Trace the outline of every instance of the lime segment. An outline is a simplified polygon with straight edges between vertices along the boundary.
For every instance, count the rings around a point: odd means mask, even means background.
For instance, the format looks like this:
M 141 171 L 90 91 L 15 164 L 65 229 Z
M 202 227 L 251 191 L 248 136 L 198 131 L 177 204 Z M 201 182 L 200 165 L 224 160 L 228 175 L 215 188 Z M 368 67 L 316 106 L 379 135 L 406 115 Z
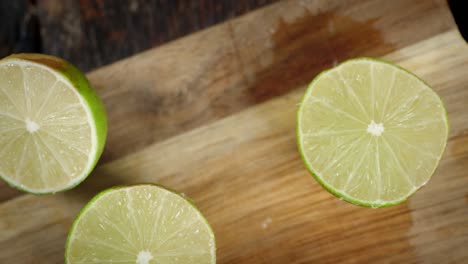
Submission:
M 448 135 L 448 123 L 445 109 L 441 100 L 434 91 L 414 75 L 395 65 L 374 59 L 362 58 L 347 61 L 328 71 L 324 72 L 314 79 L 306 92 L 298 112 L 298 142 L 300 151 L 307 166 L 319 182 L 329 191 L 347 201 L 364 206 L 381 207 L 398 203 L 406 199 L 427 182 L 435 171 L 446 147 Z
M 110 189 L 99 194 L 84 208 L 74 223 L 69 235 L 66 253 L 66 263 L 129 263 L 146 264 L 150 263 L 167 264 L 188 264 L 192 263 L 205 264 L 212 264 L 216 262 L 214 234 L 203 216 L 191 203 L 181 196 L 175 193 L 154 185 L 139 185 Z

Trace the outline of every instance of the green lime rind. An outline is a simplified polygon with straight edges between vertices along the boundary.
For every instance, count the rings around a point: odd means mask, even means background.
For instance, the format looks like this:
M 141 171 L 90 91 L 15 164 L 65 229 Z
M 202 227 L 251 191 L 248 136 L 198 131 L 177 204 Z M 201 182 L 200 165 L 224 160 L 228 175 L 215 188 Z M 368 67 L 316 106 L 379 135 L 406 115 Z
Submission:
M 104 195 L 110 192 L 122 189 L 140 186 L 150 186 L 160 188 L 167 191 L 172 193 L 180 197 L 189 203 L 198 213 L 201 218 L 205 223 L 209 230 L 212 236 L 214 249 L 216 251 L 216 240 L 215 233 L 213 229 L 206 218 L 197 207 L 193 200 L 186 196 L 177 192 L 174 190 L 158 184 L 150 183 L 139 183 L 141 184 L 136 184 L 116 186 L 106 189 L 100 192 L 93 197 L 79 212 L 73 222 L 67 237 L 65 245 L 65 252 L 64 256 L 66 264 L 70 263 L 68 260 L 68 254 L 71 241 L 72 234 L 73 234 L 79 221 L 82 216 L 94 203 L 96 201 Z M 213 256 L 212 263 L 216 263 L 216 252 Z
M 434 90 L 434 89 L 418 76 L 402 67 L 382 59 L 378 59 L 366 57 L 362 57 L 345 60 L 332 68 L 321 72 L 314 78 L 308 86 L 301 100 L 301 102 L 296 114 L 296 135 L 298 147 L 301 158 L 309 172 L 320 185 L 330 193 L 339 198 L 352 204 L 365 207 L 380 208 L 388 207 L 399 204 L 405 201 L 425 185 L 416 188 L 406 196 L 399 200 L 382 203 L 377 203 L 355 199 L 342 192 L 338 191 L 323 181 L 314 170 L 307 160 L 303 149 L 300 124 L 301 114 L 301 110 L 307 97 L 311 92 L 316 81 L 323 75 L 335 69 L 348 62 L 363 60 L 368 60 L 368 61 L 384 63 L 397 68 L 413 76 L 423 83 L 437 95 L 444 110 L 447 131 L 445 143 L 446 142 L 448 141 L 448 136 L 450 132 L 450 128 L 447 110 L 441 98 Z M 446 152 L 447 144 L 446 143 L 443 151 L 434 169 L 431 174 L 431 178 L 439 166 L 442 158 Z
M 67 61 L 60 58 L 44 54 L 24 53 L 13 54 L 0 60 L 0 62 L 11 60 L 21 60 L 25 61 L 49 68 L 52 71 L 59 74 L 70 82 L 82 98 L 83 102 L 90 111 L 95 128 L 96 150 L 92 158 L 93 162 L 87 171 L 84 173 L 82 178 L 78 179 L 64 188 L 48 191 L 33 191 L 23 188 L 19 185 L 12 182 L 6 177 L 0 175 L 0 179 L 4 180 L 8 185 L 23 192 L 24 192 L 36 195 L 46 195 L 69 190 L 75 187 L 85 180 L 96 166 L 99 159 L 103 152 L 106 140 L 108 127 L 107 122 L 107 117 L 104 105 L 102 101 L 90 84 L 84 73 Z

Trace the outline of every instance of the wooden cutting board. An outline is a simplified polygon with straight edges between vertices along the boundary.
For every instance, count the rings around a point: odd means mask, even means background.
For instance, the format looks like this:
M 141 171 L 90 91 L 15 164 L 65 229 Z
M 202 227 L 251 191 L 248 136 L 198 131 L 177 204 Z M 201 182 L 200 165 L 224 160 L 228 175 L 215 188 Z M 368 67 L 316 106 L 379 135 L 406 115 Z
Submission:
M 109 116 L 109 136 L 104 155 L 98 167 L 86 181 L 72 191 L 48 196 L 31 196 L 14 191 L 4 184 L 0 184 L 0 263 L 62 263 L 66 236 L 76 214 L 93 195 L 110 186 L 144 182 L 159 183 L 184 193 L 193 199 L 212 225 L 216 233 L 218 263 L 468 263 L 468 47 L 459 34 L 445 1 L 374 0 L 324 1 L 287 0 L 89 73 L 89 78 L 104 100 Z M 373 209 L 358 207 L 339 200 L 320 187 L 306 170 L 298 153 L 295 138 L 295 113 L 305 86 L 318 72 L 348 58 L 357 56 L 383 57 L 413 71 L 429 83 L 441 96 L 447 107 L 451 128 L 448 148 L 438 170 L 429 183 L 406 202 L 389 208 Z

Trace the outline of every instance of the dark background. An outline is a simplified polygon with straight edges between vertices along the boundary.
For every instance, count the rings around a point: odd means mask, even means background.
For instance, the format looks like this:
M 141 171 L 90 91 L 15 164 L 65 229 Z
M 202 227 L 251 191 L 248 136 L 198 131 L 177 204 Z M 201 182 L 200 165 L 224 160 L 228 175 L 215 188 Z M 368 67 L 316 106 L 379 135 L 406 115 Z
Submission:
M 36 52 L 50 54 L 65 58 L 86 71 L 108 64 L 136 53 L 162 44 L 183 36 L 280 0 L 0 0 L 0 58 L 12 53 L 27 52 Z M 448 0 L 453 14 L 463 36 L 468 39 L 468 5 L 465 0 Z
M 12 53 L 27 52 L 37 52 L 55 55 L 69 60 L 83 70 L 87 71 L 167 42 L 274 2 L 279 0 L 0 0 L 0 58 Z

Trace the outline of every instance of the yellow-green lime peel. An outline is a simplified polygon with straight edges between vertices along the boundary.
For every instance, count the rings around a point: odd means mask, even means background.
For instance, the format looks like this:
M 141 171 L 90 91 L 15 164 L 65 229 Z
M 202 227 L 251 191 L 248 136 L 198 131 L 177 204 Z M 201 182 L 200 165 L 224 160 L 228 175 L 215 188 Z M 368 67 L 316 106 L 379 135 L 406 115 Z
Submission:
M 304 96 L 297 115 L 297 134 L 299 149 L 306 166 L 320 184 L 333 194 L 349 202 L 359 205 L 373 207 L 383 207 L 397 204 L 405 200 L 428 182 L 435 171 L 443 155 L 447 142 L 449 129 L 446 111 L 440 98 L 427 84 L 410 72 L 390 63 L 370 58 L 359 58 L 347 61 L 318 75 L 309 86 Z
M 107 124 L 105 110 L 101 101 L 82 72 L 65 60 L 51 56 L 39 54 L 15 54 L 0 60 L 0 143 L 3 147 L 0 151 L 0 177 L 13 187 L 35 194 L 54 193 L 72 188 L 84 180 L 95 166 L 103 150 L 107 131 Z
M 65 259 L 65 264 L 94 263 L 151 264 L 216 264 L 216 250 L 214 233 L 206 220 L 193 203 L 177 193 L 156 185 L 143 184 L 139 185 L 110 188 L 100 193 L 89 202 L 81 211 L 73 224 L 69 234 L 66 246 Z

